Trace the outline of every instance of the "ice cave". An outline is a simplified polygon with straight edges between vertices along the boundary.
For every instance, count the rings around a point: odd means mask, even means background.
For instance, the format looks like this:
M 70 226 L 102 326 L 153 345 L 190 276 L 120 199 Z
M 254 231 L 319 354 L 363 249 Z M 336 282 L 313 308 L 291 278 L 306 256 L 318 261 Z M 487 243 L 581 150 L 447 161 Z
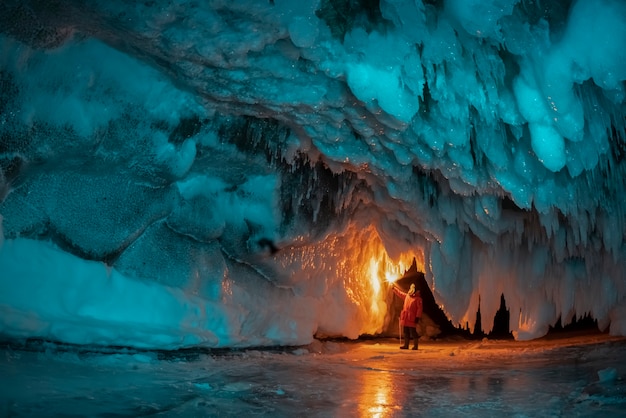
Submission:
M 398 0 L 30 1 L 4 0 L 0 5 L 0 332 L 4 339 L 36 338 L 67 343 L 159 349 L 279 346 L 309 344 L 317 337 L 355 337 L 381 334 L 394 326 L 390 313 L 389 284 L 415 265 L 439 307 L 454 325 L 474 330 L 478 309 L 483 332 L 490 332 L 503 296 L 510 314 L 510 330 L 517 341 L 542 338 L 551 326 L 587 316 L 612 335 L 626 336 L 626 131 L 626 3 L 619 0 Z
M 5 338 L 39 338 L 68 343 L 154 348 L 275 346 L 306 344 L 320 336 L 353 338 L 380 334 L 390 325 L 388 284 L 415 263 L 439 306 L 453 324 L 473 330 L 479 308 L 484 332 L 490 332 L 503 295 L 510 313 L 510 328 L 516 340 L 531 340 L 545 335 L 552 325 L 588 315 L 612 335 L 626 335 L 625 155 L 626 3 L 619 0 L 425 0 L 49 1 L 4 0 L 0 5 L 0 313 L 0 334 Z
M 242 382 L 233 362 L 212 357 L 202 364 L 223 370 L 222 380 L 196 375 L 202 367 L 163 361 L 144 382 L 142 366 L 186 350 L 246 350 L 283 347 L 323 347 L 328 352 L 339 343 L 393 335 L 398 315 L 391 289 L 411 272 L 437 311 L 455 329 L 488 335 L 505 305 L 512 344 L 534 344 L 556 326 L 588 318 L 606 339 L 626 337 L 626 1 L 617 0 L 5 0 L 0 2 L 0 339 L 2 343 L 0 413 L 9 416 L 47 416 L 50 403 L 23 410 L 41 391 L 60 408 L 54 380 L 72 372 L 72 404 L 96 395 L 80 386 L 83 368 L 115 370 L 101 385 L 110 391 L 124 380 L 134 403 L 124 417 L 176 410 L 176 416 L 207 416 L 198 409 L 246 392 L 247 409 L 230 410 L 233 416 L 263 413 L 291 416 L 310 401 L 341 391 L 314 391 L 335 373 L 363 380 L 320 416 L 414 416 L 405 401 L 385 391 L 389 352 L 328 361 L 302 373 L 300 360 L 263 351 L 244 351 L 253 370 L 275 370 L 268 381 L 309 376 L 314 385 Z M 441 376 L 465 351 L 433 345 L 422 354 L 441 366 L 424 384 L 431 392 L 430 416 L 450 416 L 441 404 L 479 386 L 490 395 L 516 379 L 557 416 L 598 412 L 576 409 L 596 393 L 609 390 L 616 417 L 626 404 L 623 385 L 598 388 L 606 382 L 623 382 L 620 365 L 626 349 L 587 350 L 570 364 L 602 357 L 618 362 L 597 372 L 598 382 L 569 390 L 564 404 L 556 383 L 539 394 L 531 388 L 544 381 L 516 370 L 485 377 L 470 370 L 442 383 Z M 475 402 L 455 416 L 539 416 L 539 402 L 518 406 L 516 397 L 497 405 Z M 167 366 L 180 394 L 174 409 L 161 405 L 161 388 L 132 393 Z M 115 354 L 87 362 L 67 360 L 80 346 Z M 566 382 L 583 381 L 567 367 L 557 374 Z M 52 345 L 69 350 L 51 360 L 44 352 Z M 441 324 L 432 317 L 425 337 L 436 337 Z M 115 381 L 118 356 L 130 375 Z M 364 364 L 356 376 L 345 368 L 362 360 Z M 281 411 L 279 400 L 286 397 L 293 407 Z M 111 406 L 121 392 L 108 392 Z M 49 380 L 36 379 L 45 368 Z M 100 416 L 94 409 L 77 414 Z M 76 410 L 54 409 L 62 415 Z

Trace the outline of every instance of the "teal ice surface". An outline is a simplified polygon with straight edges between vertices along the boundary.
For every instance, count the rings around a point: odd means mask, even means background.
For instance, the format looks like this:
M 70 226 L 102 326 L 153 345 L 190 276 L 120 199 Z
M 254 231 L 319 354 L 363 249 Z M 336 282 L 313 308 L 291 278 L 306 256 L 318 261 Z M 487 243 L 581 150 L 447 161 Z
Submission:
M 420 416 L 431 417 L 516 416 L 621 416 L 626 405 L 626 389 L 622 361 L 626 354 L 626 340 L 606 337 L 568 340 L 521 342 L 483 340 L 473 341 L 421 342 L 419 351 L 399 350 L 398 341 L 386 339 L 350 342 L 318 342 L 306 347 L 271 350 L 250 350 L 210 352 L 75 351 L 51 346 L 39 351 L 5 347 L 0 358 L 0 412 L 5 416 L 175 416 L 353 416 L 386 417 Z

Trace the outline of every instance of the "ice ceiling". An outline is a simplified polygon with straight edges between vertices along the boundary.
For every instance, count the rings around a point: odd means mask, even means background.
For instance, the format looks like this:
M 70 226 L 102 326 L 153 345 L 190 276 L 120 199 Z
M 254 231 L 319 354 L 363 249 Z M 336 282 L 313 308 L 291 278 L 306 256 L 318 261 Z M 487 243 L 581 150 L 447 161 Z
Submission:
M 504 293 L 516 339 L 542 337 L 554 322 L 588 314 L 614 334 L 626 335 L 625 162 L 626 3 L 620 0 L 541 1 L 537 0 L 406 0 L 42 1 L 4 0 L 0 5 L 0 233 L 0 332 L 3 336 L 48 338 L 68 342 L 172 348 L 194 345 L 237 346 L 308 343 L 314 335 L 378 334 L 389 322 L 385 275 L 401 274 L 415 258 L 437 300 L 454 323 L 473 325 L 480 300 L 483 330 L 488 331 Z

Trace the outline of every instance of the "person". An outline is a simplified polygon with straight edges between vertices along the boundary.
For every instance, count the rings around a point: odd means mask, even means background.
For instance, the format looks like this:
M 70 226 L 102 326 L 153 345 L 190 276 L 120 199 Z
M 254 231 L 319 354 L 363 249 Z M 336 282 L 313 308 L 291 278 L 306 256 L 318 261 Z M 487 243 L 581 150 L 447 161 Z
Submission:
M 414 350 L 418 350 L 418 342 L 419 336 L 417 332 L 417 327 L 422 316 L 423 306 L 422 299 L 419 290 L 416 290 L 415 284 L 411 284 L 409 291 L 405 292 L 400 289 L 394 284 L 393 287 L 394 293 L 399 297 L 404 298 L 404 303 L 399 320 L 401 329 L 403 329 L 404 343 L 399 349 L 408 349 L 410 341 L 414 338 L 414 344 L 412 348 Z

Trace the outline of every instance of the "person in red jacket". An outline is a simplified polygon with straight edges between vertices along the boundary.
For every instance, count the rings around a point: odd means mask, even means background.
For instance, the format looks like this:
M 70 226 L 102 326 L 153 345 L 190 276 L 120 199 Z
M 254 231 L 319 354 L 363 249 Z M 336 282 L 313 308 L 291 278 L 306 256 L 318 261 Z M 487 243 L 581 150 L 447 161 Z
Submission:
M 404 345 L 399 348 L 402 349 L 408 349 L 411 338 L 414 338 L 414 346 L 412 347 L 413 351 L 418 349 L 418 342 L 419 336 L 417 332 L 417 327 L 422 315 L 423 308 L 422 299 L 419 291 L 416 289 L 415 284 L 411 284 L 410 288 L 408 292 L 404 292 L 401 290 L 394 284 L 393 289 L 395 294 L 399 297 L 404 298 L 404 304 L 400 316 L 400 326 L 403 330 L 404 340 Z

